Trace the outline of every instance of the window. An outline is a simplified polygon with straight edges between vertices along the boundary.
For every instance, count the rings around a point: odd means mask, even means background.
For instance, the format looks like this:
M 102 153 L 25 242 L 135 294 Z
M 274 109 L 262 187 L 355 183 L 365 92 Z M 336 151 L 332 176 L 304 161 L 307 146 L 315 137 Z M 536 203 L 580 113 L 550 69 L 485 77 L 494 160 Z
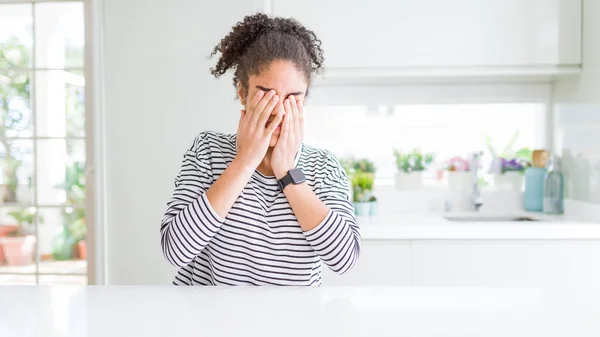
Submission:
M 10 3 L 0 3 L 0 216 L 0 284 L 87 284 L 85 201 L 85 147 L 86 143 L 84 97 L 85 82 L 84 73 L 84 1 L 43 2 L 39 1 L 14 1 Z
M 544 147 L 546 143 L 546 113 L 547 105 L 535 97 L 529 101 L 519 98 L 515 100 L 491 98 L 467 99 L 460 101 L 428 103 L 427 95 L 420 97 L 418 103 L 410 102 L 397 104 L 391 103 L 379 105 L 371 103 L 376 99 L 371 92 L 366 104 L 342 105 L 325 101 L 321 96 L 316 99 L 317 103 L 313 105 L 307 104 L 305 135 L 305 141 L 309 144 L 330 150 L 339 158 L 367 158 L 375 163 L 376 170 L 376 184 L 380 186 L 392 186 L 397 171 L 394 150 L 409 151 L 416 149 L 434 154 L 434 162 L 424 175 L 424 183 L 429 185 L 444 184 L 442 171 L 445 167 L 448 159 L 457 156 L 467 158 L 473 151 L 483 151 L 482 168 L 484 180 L 489 180 L 488 171 L 492 158 L 486 139 L 499 154 L 517 134 L 512 149 L 527 148 L 531 149 Z M 380 99 L 387 102 L 394 100 L 382 95 Z M 436 93 L 432 92 L 430 101 L 435 101 Z

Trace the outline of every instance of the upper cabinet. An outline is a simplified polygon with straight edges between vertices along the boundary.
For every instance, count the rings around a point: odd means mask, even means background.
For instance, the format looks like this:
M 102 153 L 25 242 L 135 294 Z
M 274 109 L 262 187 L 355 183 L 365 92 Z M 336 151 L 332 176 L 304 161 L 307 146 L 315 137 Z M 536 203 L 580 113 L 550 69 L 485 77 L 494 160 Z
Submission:
M 576 72 L 581 62 L 581 0 L 366 0 L 310 0 L 300 1 L 272 0 L 265 3 L 265 10 L 276 16 L 294 17 L 316 33 L 324 44 L 327 73 L 367 76 L 380 73 L 391 74 L 425 74 L 430 71 L 442 74 L 493 75 L 497 73 L 546 74 Z

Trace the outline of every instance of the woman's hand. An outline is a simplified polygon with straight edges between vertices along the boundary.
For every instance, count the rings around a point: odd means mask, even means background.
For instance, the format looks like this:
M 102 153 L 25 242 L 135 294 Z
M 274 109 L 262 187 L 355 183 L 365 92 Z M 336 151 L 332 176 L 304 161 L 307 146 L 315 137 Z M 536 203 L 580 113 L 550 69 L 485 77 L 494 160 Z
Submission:
M 267 94 L 260 89 L 254 97 L 252 101 L 247 107 L 247 111 L 241 109 L 241 116 L 237 133 L 237 151 L 236 160 L 245 167 L 254 171 L 262 161 L 268 149 L 272 134 L 283 118 L 283 113 L 279 113 L 269 125 L 266 124 L 279 99 L 274 90 L 270 90 Z
M 276 178 L 280 179 L 286 175 L 294 166 L 294 159 L 303 139 L 303 103 L 296 100 L 294 96 L 292 96 L 284 101 L 285 116 L 283 119 L 280 135 L 274 148 L 271 160 L 271 165 Z

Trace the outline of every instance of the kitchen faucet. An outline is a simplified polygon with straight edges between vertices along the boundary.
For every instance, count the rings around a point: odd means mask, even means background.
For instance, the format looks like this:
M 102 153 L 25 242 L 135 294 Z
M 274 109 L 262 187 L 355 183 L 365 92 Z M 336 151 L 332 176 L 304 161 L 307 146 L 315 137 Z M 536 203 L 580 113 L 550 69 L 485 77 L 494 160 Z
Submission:
M 472 187 L 471 200 L 472 206 L 474 211 L 479 211 L 479 209 L 483 204 L 483 200 L 481 196 L 481 189 L 479 185 L 479 180 L 478 171 L 480 159 L 484 152 L 480 151 L 472 154 L 471 162 L 472 182 Z

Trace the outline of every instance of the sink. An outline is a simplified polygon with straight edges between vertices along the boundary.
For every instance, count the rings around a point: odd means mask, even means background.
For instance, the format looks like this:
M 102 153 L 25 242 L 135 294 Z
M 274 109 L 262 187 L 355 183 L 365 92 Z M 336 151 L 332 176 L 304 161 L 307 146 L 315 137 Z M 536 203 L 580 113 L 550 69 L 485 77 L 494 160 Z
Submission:
M 444 216 L 445 219 L 449 221 L 464 222 L 512 222 L 535 221 L 539 221 L 528 216 L 516 215 L 490 214 L 459 214 L 453 215 L 449 214 Z

